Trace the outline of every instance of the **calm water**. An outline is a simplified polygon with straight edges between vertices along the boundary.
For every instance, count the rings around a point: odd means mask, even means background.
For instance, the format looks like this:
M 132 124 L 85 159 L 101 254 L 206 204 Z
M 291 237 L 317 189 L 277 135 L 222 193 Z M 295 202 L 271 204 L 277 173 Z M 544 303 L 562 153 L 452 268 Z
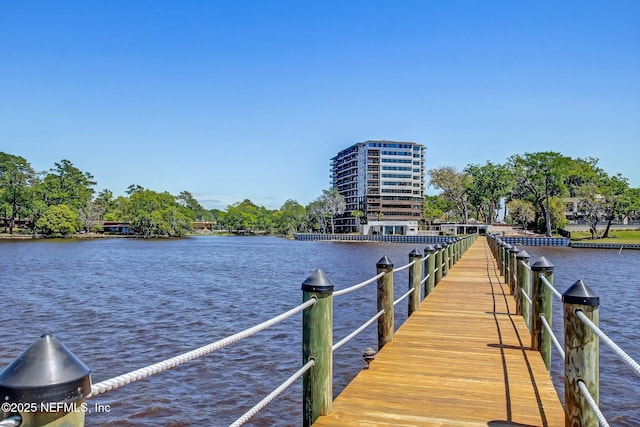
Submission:
M 300 283 L 317 268 L 322 268 L 339 290 L 375 275 L 375 264 L 385 253 L 398 266 L 405 264 L 414 245 L 373 243 L 323 243 L 291 241 L 273 237 L 199 237 L 179 240 L 110 239 L 89 241 L 38 241 L 0 242 L 0 280 L 5 290 L 5 307 L 0 313 L 3 343 L 0 349 L 0 367 L 7 365 L 43 333 L 52 333 L 91 369 L 93 383 L 105 380 L 217 340 L 254 325 L 301 303 Z M 253 337 L 185 365 L 91 399 L 90 403 L 109 405 L 110 412 L 88 414 L 86 426 L 98 426 L 114 424 L 144 426 L 229 425 L 298 369 L 301 363 L 301 324 L 299 315 Z M 600 316 L 602 328 L 636 360 L 640 360 L 638 283 L 640 252 L 611 251 L 526 247 L 533 258 L 544 254 L 556 267 L 555 284 L 562 291 L 581 278 L 601 296 Z M 603 346 L 601 350 L 601 404 L 612 425 L 640 425 L 640 380 Z M 375 285 L 336 299 L 334 343 L 376 313 Z M 363 366 L 361 356 L 363 348 L 377 344 L 375 324 L 334 354 L 334 393 L 338 393 Z M 300 380 L 247 424 L 257 426 L 294 426 L 300 424 L 301 388 Z M 407 284 L 406 269 L 396 279 L 396 297 L 405 292 Z M 561 360 L 555 355 L 554 380 L 560 385 Z M 396 319 L 398 325 L 406 318 L 406 304 L 400 304 Z M 560 304 L 556 304 L 555 330 L 561 328 Z

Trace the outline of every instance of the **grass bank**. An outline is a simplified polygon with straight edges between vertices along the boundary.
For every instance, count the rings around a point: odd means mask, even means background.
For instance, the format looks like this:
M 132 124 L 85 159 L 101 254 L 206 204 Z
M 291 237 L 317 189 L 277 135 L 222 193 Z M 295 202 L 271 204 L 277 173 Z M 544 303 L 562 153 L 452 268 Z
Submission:
M 616 230 L 609 232 L 609 237 L 604 239 L 591 239 L 591 234 L 588 232 L 580 232 L 576 231 L 571 233 L 571 240 L 575 242 L 598 244 L 598 243 L 607 244 L 640 244 L 640 230 Z

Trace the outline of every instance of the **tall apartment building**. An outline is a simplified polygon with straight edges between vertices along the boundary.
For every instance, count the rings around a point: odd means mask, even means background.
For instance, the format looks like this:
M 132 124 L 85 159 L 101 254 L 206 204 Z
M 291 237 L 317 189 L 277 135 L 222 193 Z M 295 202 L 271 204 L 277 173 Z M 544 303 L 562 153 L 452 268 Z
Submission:
M 418 230 L 419 221 L 423 217 L 425 182 L 425 153 L 426 149 L 423 145 L 412 142 L 401 142 L 382 140 L 371 140 L 355 144 L 341 151 L 331 159 L 331 175 L 332 187 L 337 189 L 346 199 L 346 209 L 344 214 L 336 220 L 336 231 L 345 233 L 358 231 L 364 234 L 415 234 Z M 364 216 L 353 215 L 354 211 L 364 212 Z

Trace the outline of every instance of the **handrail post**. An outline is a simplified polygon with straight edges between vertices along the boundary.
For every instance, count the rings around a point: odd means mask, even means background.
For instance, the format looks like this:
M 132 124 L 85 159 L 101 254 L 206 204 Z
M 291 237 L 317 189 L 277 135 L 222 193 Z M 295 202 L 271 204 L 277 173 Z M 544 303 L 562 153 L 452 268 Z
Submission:
M 497 249 L 498 257 L 498 262 L 500 275 L 504 277 L 505 272 L 504 271 L 504 250 L 506 243 L 503 241 L 499 241 L 499 243 Z
M 449 245 L 447 242 L 443 242 L 445 243 L 442 243 L 442 274 L 444 278 L 448 275 L 449 267 Z
M 384 313 L 378 319 L 378 352 L 387 343 L 393 341 L 394 333 L 394 307 L 393 303 L 394 291 L 394 276 L 393 269 L 394 265 L 386 255 L 380 259 L 376 265 L 378 275 L 383 272 L 386 274 L 377 280 L 377 308 L 378 312 L 384 309 Z
M 503 247 L 502 255 L 503 269 L 502 273 L 505 285 L 506 284 L 508 284 L 508 278 L 510 273 L 509 270 L 510 269 L 509 262 L 509 254 L 512 247 L 512 245 L 508 243 L 505 243 Z
M 529 269 L 524 266 L 530 266 L 530 255 L 524 250 L 520 250 L 516 255 L 516 263 L 518 264 L 517 271 L 517 278 L 515 282 L 514 293 L 516 304 L 516 314 L 523 315 L 528 328 L 529 324 L 529 320 L 528 316 L 529 312 L 529 305 L 528 301 L 523 301 L 522 291 L 525 290 L 528 294 L 530 286 L 528 282 L 530 276 Z
M 599 297 L 579 279 L 562 296 L 564 310 L 565 386 L 565 397 L 566 407 L 565 426 L 599 426 L 599 421 L 578 387 L 578 381 L 583 381 L 597 405 L 599 403 L 599 337 L 575 314 L 578 310 L 582 311 L 594 324 L 599 325 Z
M 307 427 L 312 425 L 319 416 L 331 414 L 332 410 L 333 399 L 332 384 L 333 355 L 332 351 L 333 331 L 333 297 L 334 285 L 319 268 L 302 283 L 303 303 L 314 297 L 318 302 L 303 310 L 303 365 L 313 358 L 315 365 L 303 374 L 303 426 Z
M 422 273 L 422 265 L 421 261 L 422 255 L 416 248 L 409 255 L 409 262 L 414 262 L 409 271 L 409 289 L 413 289 L 413 292 L 409 295 L 408 302 L 408 316 L 411 316 L 412 313 L 419 310 L 419 306 L 421 299 L 421 286 L 420 288 Z
M 425 284 L 425 288 L 424 292 L 425 298 L 434 290 L 435 286 L 436 272 L 435 274 L 436 256 L 436 248 L 432 245 L 427 245 L 424 249 L 425 256 L 428 256 L 426 262 L 426 273 L 428 276 L 427 280 Z
M 517 265 L 517 261 L 516 256 L 519 250 L 514 244 L 509 252 L 509 266 L 510 264 L 509 273 L 509 277 L 507 283 L 509 284 L 510 294 L 514 296 L 515 284 L 518 270 Z
M 450 270 L 453 268 L 455 257 L 455 243 L 453 239 L 449 239 L 448 244 L 448 256 L 449 254 L 448 261 L 448 270 Z
M 20 427 L 58 426 L 79 427 L 84 426 L 87 405 L 84 400 L 91 392 L 90 370 L 58 340 L 53 335 L 45 334 L 38 339 L 0 373 L 0 395 L 4 396 L 2 401 L 12 407 L 14 403 L 25 408 L 23 411 L 7 412 L 3 409 L 0 413 L 0 419 L 19 414 L 21 420 Z
M 438 243 L 435 246 L 435 265 L 436 269 L 435 274 L 435 282 L 434 286 L 438 284 L 442 280 L 443 274 L 443 264 L 442 260 L 443 258 L 443 254 L 442 245 Z
M 552 326 L 552 293 L 542 281 L 541 276 L 545 277 L 549 283 L 553 284 L 553 276 L 554 266 L 545 257 L 541 257 L 531 266 L 532 272 L 532 298 L 533 304 L 531 324 L 531 349 L 540 351 L 548 372 L 551 368 L 551 349 L 552 341 L 550 335 L 544 331 L 544 327 L 540 316 L 544 315 L 549 325 Z

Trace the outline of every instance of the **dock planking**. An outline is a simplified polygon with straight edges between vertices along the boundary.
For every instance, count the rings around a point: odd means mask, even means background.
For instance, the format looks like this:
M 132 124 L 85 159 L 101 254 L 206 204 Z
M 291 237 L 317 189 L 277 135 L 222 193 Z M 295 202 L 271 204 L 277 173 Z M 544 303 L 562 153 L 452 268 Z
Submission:
M 313 426 L 564 426 L 565 420 L 563 408 L 540 354 L 530 349 L 530 335 L 522 316 L 515 314 L 515 302 L 502 278 L 485 238 L 479 238 L 422 303 L 417 311 L 395 332 L 394 341 L 383 347 L 369 369 L 361 371 L 333 402 L 333 413 L 318 418 Z

